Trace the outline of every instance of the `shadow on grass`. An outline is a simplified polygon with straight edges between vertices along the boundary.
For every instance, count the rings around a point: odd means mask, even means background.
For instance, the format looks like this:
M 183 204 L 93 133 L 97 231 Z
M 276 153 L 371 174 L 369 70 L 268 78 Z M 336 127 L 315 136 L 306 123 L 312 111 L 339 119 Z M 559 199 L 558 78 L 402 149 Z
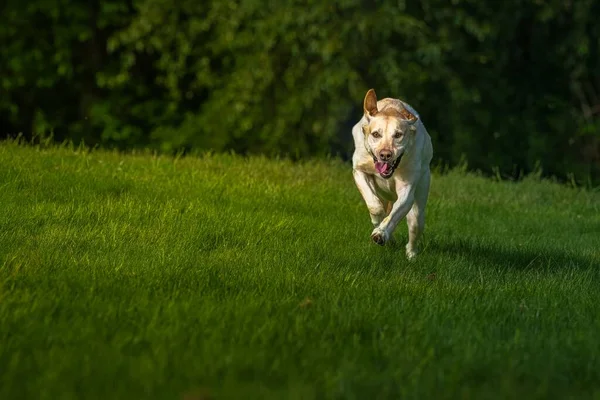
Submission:
M 551 271 L 557 271 L 564 268 L 589 269 L 600 266 L 600 257 L 591 251 L 586 254 L 582 254 L 576 251 L 562 251 L 555 249 L 537 249 L 529 247 L 504 246 L 492 243 L 483 243 L 467 238 L 463 239 L 459 238 L 444 240 L 436 238 L 429 241 L 426 246 L 426 251 L 430 253 L 439 253 L 467 259 L 471 262 L 486 265 L 493 265 L 522 270 L 535 269 L 545 269 Z

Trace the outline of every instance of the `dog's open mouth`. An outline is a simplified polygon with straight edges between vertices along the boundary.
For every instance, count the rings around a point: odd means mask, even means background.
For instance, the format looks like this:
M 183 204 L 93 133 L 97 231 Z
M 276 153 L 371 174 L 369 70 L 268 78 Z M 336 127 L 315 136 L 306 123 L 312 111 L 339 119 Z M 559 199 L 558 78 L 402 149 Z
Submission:
M 389 164 L 391 163 L 381 161 L 377 161 L 376 163 L 375 161 L 375 168 L 380 175 L 384 178 L 388 178 L 393 174 L 394 170 L 393 165 Z
M 402 154 L 392 163 L 384 161 L 380 161 L 376 159 L 374 159 L 375 168 L 382 178 L 387 179 L 391 177 L 399 164 L 402 157 Z

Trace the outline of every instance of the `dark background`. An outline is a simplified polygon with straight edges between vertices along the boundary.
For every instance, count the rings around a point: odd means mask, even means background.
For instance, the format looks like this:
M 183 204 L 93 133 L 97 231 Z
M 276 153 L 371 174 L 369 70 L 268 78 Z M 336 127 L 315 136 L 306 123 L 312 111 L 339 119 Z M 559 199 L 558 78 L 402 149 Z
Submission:
M 352 151 L 350 127 L 362 115 L 362 100 L 367 89 L 374 87 L 380 97 L 400 97 L 417 108 L 434 140 L 436 164 L 447 166 L 467 163 L 468 168 L 515 178 L 534 171 L 587 184 L 600 182 L 600 3 L 593 0 L 528 1 L 434 0 L 378 1 L 343 0 L 265 1 L 186 0 L 94 1 L 54 0 L 4 0 L 0 28 L 0 119 L 4 137 L 21 133 L 28 138 L 51 134 L 55 140 L 122 149 L 141 147 L 167 152 L 209 150 L 301 158 L 333 155 L 347 157 Z

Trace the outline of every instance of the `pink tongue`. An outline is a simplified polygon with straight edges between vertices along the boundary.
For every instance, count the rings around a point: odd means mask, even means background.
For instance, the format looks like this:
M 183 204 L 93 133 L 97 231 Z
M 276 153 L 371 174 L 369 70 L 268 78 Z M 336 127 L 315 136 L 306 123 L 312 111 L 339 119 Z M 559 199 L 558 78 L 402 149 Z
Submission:
M 382 162 L 378 161 L 379 162 L 375 162 L 375 167 L 378 173 L 383 174 L 387 174 L 390 168 L 391 168 L 389 164 L 387 163 Z

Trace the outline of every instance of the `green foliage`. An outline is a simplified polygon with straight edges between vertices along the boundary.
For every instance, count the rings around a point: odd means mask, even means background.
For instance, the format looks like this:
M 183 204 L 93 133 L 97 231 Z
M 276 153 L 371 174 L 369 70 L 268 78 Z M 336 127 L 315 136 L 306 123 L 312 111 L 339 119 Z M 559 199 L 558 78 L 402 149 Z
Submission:
M 428 211 L 424 253 L 413 263 L 406 262 L 402 245 L 407 239 L 406 224 L 401 224 L 396 235 L 400 245 L 383 248 L 371 243 L 369 213 L 353 183 L 348 164 L 330 161 L 292 164 L 263 157 L 213 156 L 172 158 L 64 148 L 29 148 L 0 143 L 0 356 L 0 399 L 182 399 L 199 390 L 216 399 L 506 399 L 591 398 L 599 396 L 600 358 L 598 305 L 600 301 L 598 229 L 600 222 L 600 192 L 567 187 L 530 177 L 519 183 L 497 182 L 458 172 L 435 176 Z
M 58 139 L 68 138 L 122 148 L 149 146 L 166 151 L 194 149 L 302 157 L 327 154 L 348 155 L 351 150 L 350 127 L 360 117 L 362 100 L 367 89 L 374 86 L 381 97 L 400 97 L 417 107 L 434 138 L 438 162 L 454 165 L 466 159 L 470 167 L 514 177 L 541 167 L 546 174 L 600 179 L 600 28 L 596 21 L 600 6 L 597 0 L 539 2 L 454 0 L 367 1 L 363 0 L 203 1 L 138 0 L 128 3 L 114 1 L 77 3 L 67 0 L 36 0 L 21 2 L 11 0 L 5 7 L 6 20 L 0 28 L 0 81 L 7 96 L 0 97 L 0 117 L 12 131 L 53 131 Z
M 92 107 L 103 98 L 95 82 L 99 68 L 110 68 L 113 63 L 106 56 L 105 43 L 109 33 L 123 25 L 128 9 L 122 3 L 115 1 L 106 1 L 101 4 L 53 0 L 25 1 L 9 0 L 4 4 L 3 22 L 0 26 L 0 84 L 4 95 L 0 96 L 0 115 L 4 126 L 15 131 L 21 131 L 28 135 L 52 130 L 56 132 L 57 138 L 85 139 L 92 143 L 98 141 L 97 133 L 90 132 L 89 113 Z

